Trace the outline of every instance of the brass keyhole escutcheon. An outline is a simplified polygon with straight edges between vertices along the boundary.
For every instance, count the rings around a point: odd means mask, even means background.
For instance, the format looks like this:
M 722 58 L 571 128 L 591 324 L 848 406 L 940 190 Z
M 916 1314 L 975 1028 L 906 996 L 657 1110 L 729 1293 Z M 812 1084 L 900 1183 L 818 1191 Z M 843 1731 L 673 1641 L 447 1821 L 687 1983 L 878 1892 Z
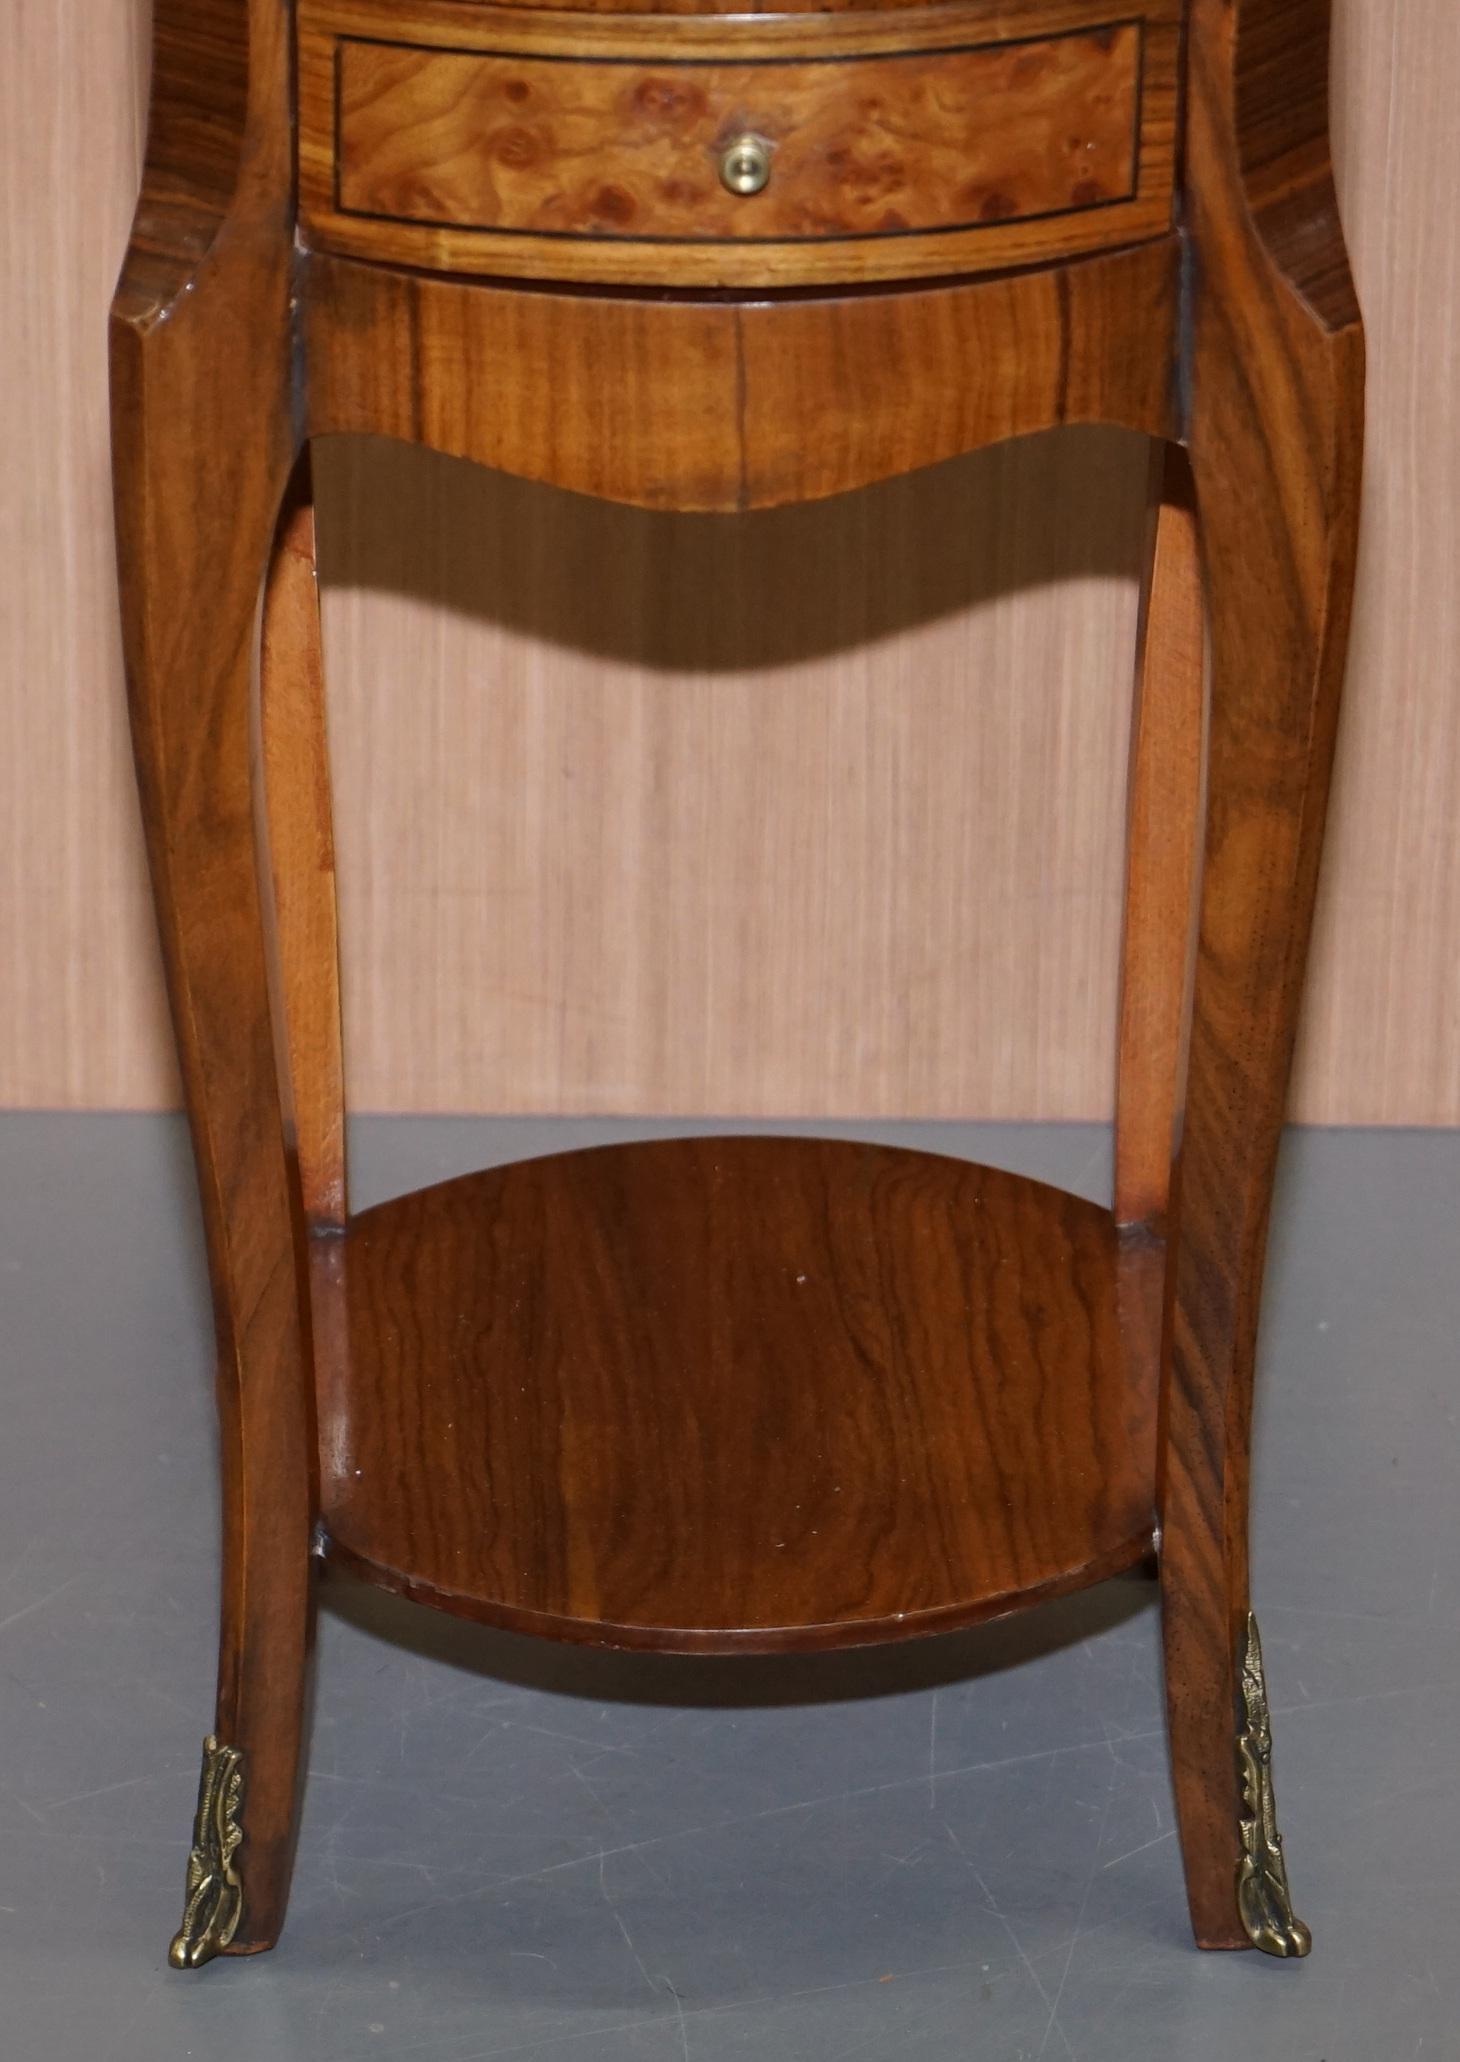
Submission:
M 748 133 L 736 138 L 725 148 L 720 161 L 720 178 L 727 191 L 742 196 L 751 196 L 763 190 L 770 180 L 772 147 L 759 136 Z

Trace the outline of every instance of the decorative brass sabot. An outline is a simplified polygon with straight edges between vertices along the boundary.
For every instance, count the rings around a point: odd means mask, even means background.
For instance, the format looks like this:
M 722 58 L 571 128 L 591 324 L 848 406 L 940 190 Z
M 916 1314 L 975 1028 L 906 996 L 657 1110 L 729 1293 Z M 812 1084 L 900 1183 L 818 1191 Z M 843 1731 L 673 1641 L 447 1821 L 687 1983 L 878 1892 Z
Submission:
M 1277 1830 L 1275 1801 L 1271 1770 L 1272 1750 L 1271 1721 L 1257 1619 L 1249 1611 L 1241 1669 L 1242 1728 L 1237 1741 L 1244 1810 L 1240 1823 L 1243 1852 L 1238 1874 L 1238 1904 L 1243 1925 L 1254 1947 L 1278 1957 L 1304 1957 L 1312 1950 L 1310 1931 L 1293 1913 L 1281 1835 Z
M 233 1939 L 243 1913 L 243 1889 L 233 1861 L 243 1836 L 239 1818 L 243 1788 L 242 1754 L 211 1736 L 205 1740 L 192 1847 L 187 1866 L 185 1911 L 179 1931 L 170 1945 L 169 1960 L 174 1969 L 197 1968 L 221 1953 Z

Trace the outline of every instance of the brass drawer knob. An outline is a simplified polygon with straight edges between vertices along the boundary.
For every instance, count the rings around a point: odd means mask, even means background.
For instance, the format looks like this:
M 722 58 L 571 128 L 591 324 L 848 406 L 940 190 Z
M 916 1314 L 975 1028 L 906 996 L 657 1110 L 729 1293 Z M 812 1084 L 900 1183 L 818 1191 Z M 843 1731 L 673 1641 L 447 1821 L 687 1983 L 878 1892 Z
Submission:
M 751 132 L 735 138 L 725 149 L 720 159 L 720 178 L 727 191 L 742 196 L 751 196 L 763 190 L 769 181 L 771 168 L 771 146 L 762 138 Z

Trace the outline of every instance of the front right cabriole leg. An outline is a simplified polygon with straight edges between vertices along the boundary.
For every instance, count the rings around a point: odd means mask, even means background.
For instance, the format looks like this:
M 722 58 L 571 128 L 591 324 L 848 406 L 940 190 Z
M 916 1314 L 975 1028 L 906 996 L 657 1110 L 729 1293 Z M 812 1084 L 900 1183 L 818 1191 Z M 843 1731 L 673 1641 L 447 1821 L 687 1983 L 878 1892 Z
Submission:
M 1271 1811 L 1266 1713 L 1256 1641 L 1249 1636 L 1248 1516 L 1253 1388 L 1267 1235 L 1315 898 L 1354 582 L 1363 434 L 1364 342 L 1325 150 L 1329 0 L 1189 0 L 1186 114 L 1186 425 L 1208 618 L 1207 792 L 1186 1082 L 1172 1200 L 1159 1492 L 1165 1657 L 1174 1789 L 1194 1936 L 1203 1948 L 1306 1953 L 1307 1937 L 1292 1919 Z

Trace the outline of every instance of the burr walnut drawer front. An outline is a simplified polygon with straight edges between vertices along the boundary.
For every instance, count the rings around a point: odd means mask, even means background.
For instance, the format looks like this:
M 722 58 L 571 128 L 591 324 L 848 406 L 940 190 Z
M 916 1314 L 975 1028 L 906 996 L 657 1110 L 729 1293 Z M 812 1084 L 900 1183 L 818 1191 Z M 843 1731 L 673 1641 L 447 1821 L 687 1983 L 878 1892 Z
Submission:
M 666 285 L 794 285 L 966 272 L 1060 257 L 1161 233 L 1169 224 L 1174 129 L 1175 23 L 1168 6 L 1116 19 L 1081 0 L 1042 10 L 1056 25 L 1035 33 L 1038 10 L 971 0 L 957 7 L 868 14 L 756 17 L 576 15 L 429 0 L 407 39 L 400 10 L 352 3 L 305 6 L 301 19 L 301 196 L 306 235 L 318 247 L 399 264 L 500 275 Z

